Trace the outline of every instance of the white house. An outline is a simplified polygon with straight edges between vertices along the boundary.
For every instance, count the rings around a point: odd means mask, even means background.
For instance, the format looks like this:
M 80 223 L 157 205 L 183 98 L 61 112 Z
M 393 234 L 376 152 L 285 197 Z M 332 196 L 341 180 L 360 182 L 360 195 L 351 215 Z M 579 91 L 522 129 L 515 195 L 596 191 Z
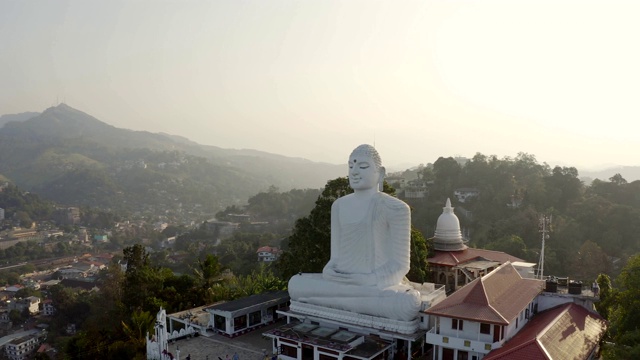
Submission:
M 45 316 L 50 316 L 54 315 L 55 311 L 55 308 L 51 299 L 48 299 L 43 302 L 43 305 L 41 313 L 41 314 Z
M 522 278 L 518 271 L 511 263 L 507 262 L 486 275 L 471 282 L 444 300 L 424 312 L 436 318 L 436 325 L 426 334 L 426 342 L 434 347 L 432 359 L 444 360 L 463 359 L 471 360 L 562 359 L 593 359 L 597 351 L 599 342 L 606 330 L 606 322 L 593 309 L 592 297 L 580 292 L 576 294 L 562 294 L 545 288 L 543 280 Z
M 40 298 L 33 296 L 29 297 L 10 301 L 8 306 L 9 310 L 14 310 L 22 311 L 27 308 L 30 314 L 37 314 L 39 311 Z
M 459 188 L 454 190 L 454 195 L 460 203 L 464 203 L 471 199 L 472 198 L 479 196 L 480 193 L 478 189 L 473 188 Z
M 507 262 L 483 277 L 476 279 L 437 304 L 424 311 L 435 318 L 435 326 L 426 334 L 426 343 L 433 345 L 433 360 L 462 359 L 477 360 L 481 359 L 494 349 L 499 348 L 516 334 L 529 320 L 534 312 L 537 312 L 537 296 L 543 291 L 544 281 L 533 279 L 523 279 L 511 263 Z
M 278 259 L 279 256 L 282 251 L 276 247 L 264 246 L 260 247 L 257 251 L 258 259 L 259 262 L 272 262 Z
M 407 186 L 403 188 L 404 192 L 404 197 L 408 199 L 421 199 L 425 198 L 428 194 L 427 182 L 420 179 L 410 180 Z
M 17 338 L 11 341 L 5 345 L 5 352 L 8 358 L 12 360 L 22 360 L 30 358 L 30 356 L 35 350 L 39 343 L 39 339 L 37 335 L 31 335 L 23 337 Z

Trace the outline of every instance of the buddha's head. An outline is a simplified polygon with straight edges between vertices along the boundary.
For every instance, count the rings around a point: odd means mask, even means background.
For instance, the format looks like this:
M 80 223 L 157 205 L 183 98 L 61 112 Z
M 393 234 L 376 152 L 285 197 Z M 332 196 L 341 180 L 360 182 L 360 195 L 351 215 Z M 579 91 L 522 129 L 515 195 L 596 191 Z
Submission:
M 375 188 L 381 191 L 385 173 L 385 169 L 382 165 L 380 156 L 376 149 L 371 145 L 363 144 L 354 149 L 350 156 L 348 161 L 349 171 L 349 182 L 351 187 L 355 190 L 363 190 Z

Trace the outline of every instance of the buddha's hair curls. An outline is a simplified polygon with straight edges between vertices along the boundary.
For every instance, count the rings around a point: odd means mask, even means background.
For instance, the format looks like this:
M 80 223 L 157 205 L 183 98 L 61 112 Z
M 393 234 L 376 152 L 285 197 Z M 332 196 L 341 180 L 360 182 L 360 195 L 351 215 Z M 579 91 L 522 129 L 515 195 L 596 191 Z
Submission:
M 353 150 L 350 156 L 351 157 L 355 155 L 361 155 L 366 156 L 372 158 L 375 164 L 378 169 L 382 169 L 382 165 L 381 158 L 379 154 L 376 149 L 372 146 L 367 144 L 362 144 Z

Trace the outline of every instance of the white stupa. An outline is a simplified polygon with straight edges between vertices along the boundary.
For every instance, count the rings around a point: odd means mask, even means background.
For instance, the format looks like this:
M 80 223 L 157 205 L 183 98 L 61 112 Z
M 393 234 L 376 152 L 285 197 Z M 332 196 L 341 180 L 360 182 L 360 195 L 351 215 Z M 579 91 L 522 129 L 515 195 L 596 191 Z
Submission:
M 448 198 L 442 214 L 438 217 L 433 243 L 434 249 L 438 251 L 456 251 L 465 250 L 467 247 L 462 237 L 459 220 L 457 216 L 455 215 L 449 198 Z

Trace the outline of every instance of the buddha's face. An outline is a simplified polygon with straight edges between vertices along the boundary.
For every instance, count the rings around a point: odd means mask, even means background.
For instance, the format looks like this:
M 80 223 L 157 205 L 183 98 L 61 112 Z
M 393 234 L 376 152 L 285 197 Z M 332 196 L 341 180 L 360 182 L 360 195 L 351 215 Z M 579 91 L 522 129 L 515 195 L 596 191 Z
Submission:
M 349 159 L 349 185 L 355 190 L 362 190 L 374 188 L 377 188 L 380 175 L 380 172 L 371 156 L 369 156 L 358 154 L 353 154 Z

